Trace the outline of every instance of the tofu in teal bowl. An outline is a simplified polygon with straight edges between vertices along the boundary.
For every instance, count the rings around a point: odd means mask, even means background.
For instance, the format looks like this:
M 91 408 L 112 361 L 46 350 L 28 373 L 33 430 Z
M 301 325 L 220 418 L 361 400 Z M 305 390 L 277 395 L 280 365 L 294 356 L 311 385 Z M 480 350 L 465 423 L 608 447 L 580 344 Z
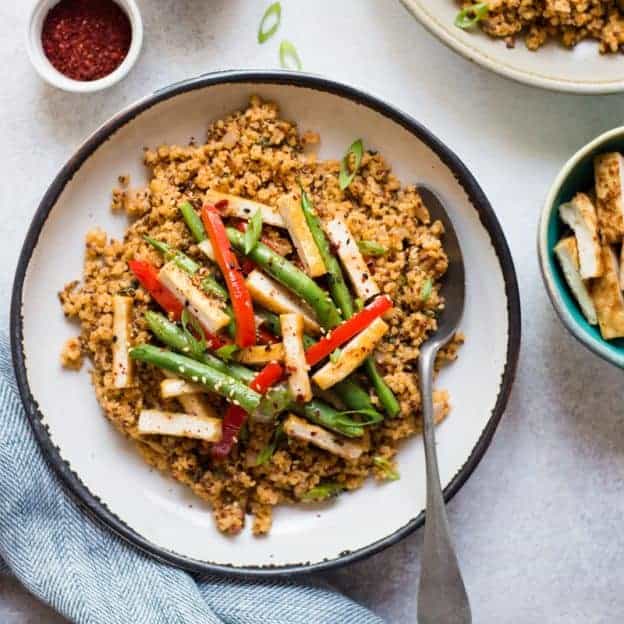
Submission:
M 601 135 L 580 149 L 562 168 L 548 194 L 541 216 L 538 232 L 538 252 L 541 271 L 547 292 L 558 315 L 565 326 L 579 341 L 599 356 L 617 366 L 624 367 L 624 243 L 624 127 L 618 127 Z

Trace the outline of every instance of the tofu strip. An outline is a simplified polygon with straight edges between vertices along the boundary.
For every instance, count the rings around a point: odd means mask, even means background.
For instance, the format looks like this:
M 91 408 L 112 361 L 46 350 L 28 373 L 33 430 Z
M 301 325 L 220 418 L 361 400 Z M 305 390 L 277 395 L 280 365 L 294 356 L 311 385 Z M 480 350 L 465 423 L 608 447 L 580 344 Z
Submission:
M 624 160 L 621 154 L 615 152 L 598 155 L 594 160 L 595 185 L 597 200 L 596 204 L 598 221 L 603 243 L 613 244 L 621 241 L 624 236 L 624 198 L 623 194 L 624 176 Z
M 175 397 L 182 406 L 185 413 L 202 418 L 218 418 L 219 416 L 215 409 L 206 401 L 205 396 L 206 389 L 200 386 L 200 392 L 192 394 L 181 394 Z M 167 379 L 161 382 L 161 396 L 164 396 L 162 389 L 164 381 L 171 381 L 187 383 L 169 371 L 164 370 L 162 371 Z M 189 385 L 195 386 L 194 383 Z
M 312 277 L 318 277 L 325 274 L 327 270 L 318 248 L 308 225 L 301 206 L 301 201 L 293 195 L 284 195 L 277 201 L 278 209 L 285 223 L 289 234 L 296 248 L 298 255 L 304 266 L 306 273 Z
M 244 198 L 215 191 L 206 191 L 205 200 L 209 203 L 215 204 L 220 201 L 227 200 L 227 205 L 221 212 L 226 216 L 231 216 L 243 219 L 248 220 L 259 210 L 262 215 L 263 223 L 276 227 L 285 228 L 286 226 L 280 213 L 276 208 Z
M 320 333 L 320 327 L 314 318 L 313 312 L 304 304 L 294 299 L 290 292 L 277 282 L 258 270 L 253 270 L 247 278 L 246 284 L 253 300 L 260 304 L 267 309 L 278 314 L 286 314 L 290 313 L 299 314 L 303 316 L 305 330 L 316 335 Z
M 197 319 L 208 331 L 216 333 L 229 324 L 230 318 L 221 307 L 221 303 L 211 298 L 193 284 L 191 277 L 171 261 L 163 266 L 159 273 L 159 278 L 161 282 Z
M 116 295 L 113 298 L 113 337 L 112 356 L 113 362 L 112 366 L 114 387 L 120 389 L 129 387 L 133 383 L 134 377 L 134 362 L 130 357 L 129 353 L 131 337 L 131 330 L 133 298 Z
M 327 389 L 345 378 L 360 366 L 366 358 L 370 355 L 390 327 L 378 317 L 365 329 L 342 348 L 340 356 L 336 362 L 330 361 L 326 364 L 313 375 L 313 381 L 322 389 Z
M 281 363 L 284 359 L 284 347 L 283 343 L 275 343 L 268 345 L 258 345 L 241 349 L 236 356 L 237 361 L 244 364 L 251 365 L 260 365 L 275 361 Z
M 216 418 L 205 418 L 183 413 L 166 412 L 158 410 L 141 410 L 138 422 L 138 431 L 142 434 L 156 434 L 198 439 L 214 443 L 222 438 L 222 421 Z
M 372 276 L 365 262 L 355 239 L 342 218 L 334 218 L 325 225 L 326 232 L 340 259 L 347 273 L 358 298 L 366 301 L 381 291 Z
M 618 262 L 614 252 L 609 245 L 604 245 L 603 252 L 604 274 L 592 281 L 591 294 L 596 311 L 601 334 L 604 339 L 610 339 L 624 336 L 624 298 L 619 283 L 619 271 Z
M 287 418 L 284 422 L 283 429 L 287 435 L 309 443 L 340 457 L 352 461 L 358 459 L 365 450 L 365 446 L 362 444 L 328 431 L 303 419 L 291 414 Z
M 554 249 L 555 254 L 560 264 L 566 281 L 588 322 L 593 325 L 597 324 L 597 319 L 596 310 L 587 286 L 581 277 L 579 269 L 579 259 L 576 239 L 571 236 L 559 241 Z
M 596 211 L 592 202 L 588 196 L 579 192 L 570 202 L 563 204 L 559 207 L 559 214 L 563 222 L 567 224 L 575 233 L 581 277 L 585 279 L 601 276 L 603 271 L 601 244 L 599 240 Z
M 169 378 L 163 380 L 160 385 L 161 397 L 165 399 L 170 398 L 176 398 L 188 395 L 205 393 L 205 388 L 197 384 L 178 378 Z
M 203 254 L 209 259 L 213 262 L 216 262 L 216 257 L 210 239 L 206 239 L 199 243 L 198 242 L 198 247 Z
M 306 360 L 303 342 L 304 322 L 301 314 L 281 314 L 280 321 L 284 344 L 284 359 L 288 376 L 288 383 L 291 394 L 299 403 L 312 401 L 312 390 L 308 373 L 309 366 Z

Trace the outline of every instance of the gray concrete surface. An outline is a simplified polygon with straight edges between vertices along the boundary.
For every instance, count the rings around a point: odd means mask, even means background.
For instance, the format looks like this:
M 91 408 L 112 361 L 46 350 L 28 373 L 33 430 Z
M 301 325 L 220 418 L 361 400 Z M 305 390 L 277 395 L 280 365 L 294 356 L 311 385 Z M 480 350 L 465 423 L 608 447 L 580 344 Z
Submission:
M 541 203 L 558 169 L 572 152 L 600 132 L 623 123 L 624 96 L 582 97 L 544 92 L 506 81 L 463 60 L 436 41 L 394 0 L 356 0 L 301 2 L 285 0 L 281 35 L 296 43 L 306 69 L 352 83 L 373 92 L 414 115 L 456 150 L 476 175 L 494 205 L 511 246 L 520 282 L 523 310 L 523 348 L 513 397 L 491 448 L 468 483 L 450 504 L 450 516 L 477 624 L 590 624 L 622 622 L 624 614 L 622 563 L 624 556 L 624 419 L 622 415 L 622 374 L 587 352 L 563 331 L 544 293 L 535 254 L 536 223 Z M 0 187 L 0 293 L 8 292 L 19 247 L 35 207 L 51 177 L 86 134 L 123 106 L 161 85 L 211 70 L 240 67 L 276 67 L 278 39 L 259 47 L 255 42 L 256 28 L 267 2 L 256 0 L 141 0 L 146 30 L 145 49 L 138 65 L 124 82 L 106 93 L 81 97 L 56 91 L 43 84 L 29 67 L 23 44 L 28 1 L 1 3 L 0 14 L 4 35 L 0 40 L 2 90 L 0 94 L 2 183 Z M 326 579 L 394 624 L 415 623 L 415 601 L 422 536 L 420 532 L 374 558 L 326 575 Z M 27 595 L 15 581 L 0 578 L 0 621 L 6 624 L 55 623 L 63 621 Z M 0 323 L 6 323 L 7 306 L 0 311 Z

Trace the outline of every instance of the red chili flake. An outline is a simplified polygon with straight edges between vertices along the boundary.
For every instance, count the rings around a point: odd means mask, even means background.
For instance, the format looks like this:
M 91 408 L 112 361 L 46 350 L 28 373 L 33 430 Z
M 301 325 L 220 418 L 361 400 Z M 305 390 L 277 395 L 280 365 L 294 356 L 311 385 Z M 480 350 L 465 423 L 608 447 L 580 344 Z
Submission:
M 82 81 L 90 81 L 102 78 L 114 71 L 123 61 L 129 51 L 132 35 L 132 30 L 128 15 L 112 0 L 62 0 L 48 12 L 44 22 L 42 32 L 42 43 L 44 52 L 54 67 L 69 78 Z

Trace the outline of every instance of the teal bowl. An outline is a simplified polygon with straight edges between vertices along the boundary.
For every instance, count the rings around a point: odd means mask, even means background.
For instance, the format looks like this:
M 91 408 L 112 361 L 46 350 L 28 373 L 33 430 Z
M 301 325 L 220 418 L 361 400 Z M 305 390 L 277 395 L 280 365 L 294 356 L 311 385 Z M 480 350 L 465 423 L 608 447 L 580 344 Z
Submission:
M 587 322 L 567 285 L 553 250 L 565 228 L 558 215 L 558 207 L 572 198 L 575 193 L 592 188 L 594 180 L 593 171 L 593 158 L 598 154 L 611 151 L 624 152 L 624 127 L 618 127 L 601 135 L 580 149 L 563 167 L 550 190 L 541 215 L 538 233 L 538 254 L 543 279 L 550 299 L 560 319 L 573 336 L 597 355 L 619 367 L 624 368 L 624 339 L 604 340 L 597 326 L 592 326 Z

